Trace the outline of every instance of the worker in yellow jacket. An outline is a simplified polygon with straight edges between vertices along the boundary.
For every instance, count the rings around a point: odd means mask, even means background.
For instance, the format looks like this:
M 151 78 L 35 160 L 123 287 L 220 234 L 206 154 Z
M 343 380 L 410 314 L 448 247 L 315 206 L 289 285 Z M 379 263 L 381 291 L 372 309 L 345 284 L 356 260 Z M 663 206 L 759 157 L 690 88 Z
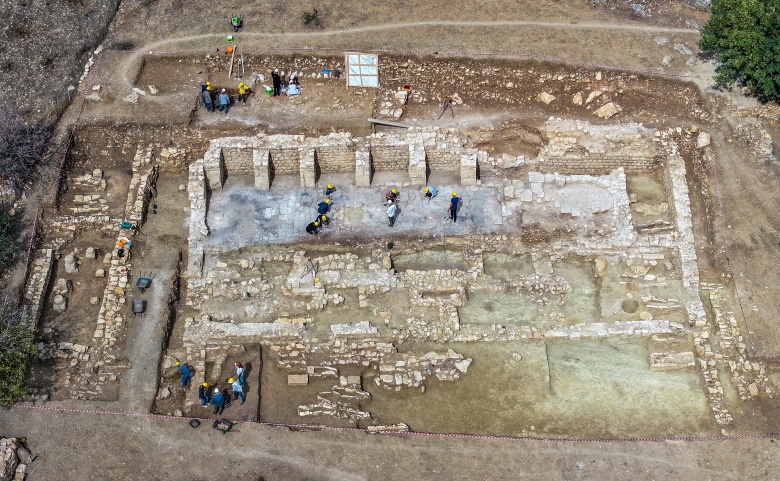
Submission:
M 246 105 L 247 100 L 249 92 L 249 87 L 247 86 L 242 82 L 240 82 L 238 87 L 238 91 L 239 95 L 238 101 L 241 101 Z

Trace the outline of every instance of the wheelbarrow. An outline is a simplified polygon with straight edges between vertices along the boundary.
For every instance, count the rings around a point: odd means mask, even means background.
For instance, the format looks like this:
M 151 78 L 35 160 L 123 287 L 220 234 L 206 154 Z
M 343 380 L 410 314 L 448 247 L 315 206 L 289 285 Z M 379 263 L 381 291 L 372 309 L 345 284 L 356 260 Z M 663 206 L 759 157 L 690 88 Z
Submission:
M 136 282 L 136 286 L 139 290 L 140 293 L 144 293 L 146 289 L 151 286 L 153 277 L 150 273 L 144 276 L 142 272 Z
M 137 313 L 138 314 L 144 315 L 146 308 L 146 304 L 147 306 L 146 300 L 138 299 L 134 299 L 132 302 L 132 313 L 134 317 Z
M 231 421 L 224 419 L 215 420 L 213 424 L 213 429 L 221 431 L 223 435 L 230 431 L 235 424 Z

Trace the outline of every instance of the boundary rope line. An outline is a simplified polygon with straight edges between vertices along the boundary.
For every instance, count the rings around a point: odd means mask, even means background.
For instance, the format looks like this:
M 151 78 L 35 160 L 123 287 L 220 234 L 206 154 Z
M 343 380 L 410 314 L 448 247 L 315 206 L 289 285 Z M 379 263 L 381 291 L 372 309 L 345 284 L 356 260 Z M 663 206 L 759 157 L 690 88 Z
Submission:
M 525 441 L 585 443 L 604 442 L 608 443 L 629 442 L 687 441 L 702 441 L 748 439 L 780 438 L 780 433 L 758 433 L 723 435 L 715 435 L 655 437 L 593 438 L 543 438 L 489 435 L 477 435 L 453 433 L 438 433 L 415 431 L 402 432 L 396 431 L 371 431 L 362 428 L 340 427 L 306 424 L 281 423 L 254 421 L 236 421 L 235 424 L 254 424 L 275 427 L 286 427 L 291 429 L 310 430 L 358 432 L 369 434 L 377 434 L 407 436 L 422 436 L 433 437 L 507 441 L 520 442 Z M 120 416 L 144 418 L 163 418 L 169 420 L 177 420 L 188 421 L 192 419 L 196 419 L 202 422 L 214 422 L 215 418 L 189 417 L 175 417 L 152 413 L 133 413 L 99 410 L 89 410 L 61 407 L 51 407 L 26 404 L 16 404 L 12 408 L 32 409 L 83 414 Z

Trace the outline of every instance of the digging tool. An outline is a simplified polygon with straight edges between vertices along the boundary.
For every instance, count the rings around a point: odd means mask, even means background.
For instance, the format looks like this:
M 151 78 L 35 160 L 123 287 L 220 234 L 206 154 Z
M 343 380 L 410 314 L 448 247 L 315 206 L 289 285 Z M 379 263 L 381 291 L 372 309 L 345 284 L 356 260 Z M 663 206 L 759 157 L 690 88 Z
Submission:
M 449 108 L 453 118 L 454 118 L 453 100 L 449 97 L 445 97 L 442 101 L 442 109 L 437 119 L 438 121 L 448 108 Z

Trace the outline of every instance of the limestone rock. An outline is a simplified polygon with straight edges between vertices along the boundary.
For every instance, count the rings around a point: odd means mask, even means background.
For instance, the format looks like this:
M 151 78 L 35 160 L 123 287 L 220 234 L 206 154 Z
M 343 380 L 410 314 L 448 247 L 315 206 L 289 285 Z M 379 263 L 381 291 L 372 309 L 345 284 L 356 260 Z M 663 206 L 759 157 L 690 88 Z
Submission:
M 159 399 L 164 399 L 168 398 L 171 394 L 170 390 L 167 386 L 163 386 L 165 387 L 160 388 L 158 395 Z
M 288 385 L 307 385 L 309 380 L 308 374 L 292 374 L 288 376 Z
M 603 91 L 592 91 L 588 96 L 585 102 L 585 104 L 589 104 L 590 103 L 595 99 L 602 95 Z
M 680 53 L 684 55 L 692 55 L 693 51 L 684 44 L 683 43 L 679 43 L 674 45 L 674 49 Z
M 572 103 L 576 105 L 582 105 L 583 103 L 583 99 L 582 92 L 578 92 L 573 96 L 572 101 Z
M 468 358 L 469 359 L 465 359 L 455 362 L 454 364 L 456 369 L 461 372 L 463 373 L 467 372 L 468 369 L 472 362 L 472 359 Z
M 139 96 L 137 93 L 133 92 L 132 93 L 123 98 L 123 101 L 133 104 L 137 104 Z
M 537 97 L 538 100 L 548 105 L 555 100 L 556 100 L 556 97 L 546 92 L 541 92 Z
M 153 85 L 149 85 L 148 87 L 151 95 L 155 95 L 158 93 L 158 89 Z
M 670 55 L 664 56 L 662 63 L 664 66 L 668 67 L 672 65 L 674 58 Z
M 78 268 L 76 264 L 76 258 L 72 254 L 65 257 L 64 262 L 65 271 L 68 273 L 74 273 L 78 272 Z
M 622 111 L 622 109 L 619 105 L 612 102 L 609 102 L 598 109 L 593 113 L 601 118 L 608 119 Z
M 95 259 L 96 257 L 96 252 L 94 248 L 92 247 L 88 247 L 85 252 L 85 257 L 89 259 Z
M 710 145 L 711 141 L 711 137 L 709 133 L 702 131 L 698 134 L 697 141 L 697 149 L 701 149 Z
M 601 257 L 599 257 L 595 259 L 595 273 L 596 277 L 603 277 L 606 271 L 607 266 L 608 264 L 607 260 Z
M 95 272 L 95 276 L 96 278 L 100 278 L 105 277 L 105 270 L 103 269 L 97 269 Z
M 67 305 L 67 301 L 65 297 L 61 295 L 56 295 L 53 300 L 53 310 L 56 312 L 64 312 L 66 309 Z

